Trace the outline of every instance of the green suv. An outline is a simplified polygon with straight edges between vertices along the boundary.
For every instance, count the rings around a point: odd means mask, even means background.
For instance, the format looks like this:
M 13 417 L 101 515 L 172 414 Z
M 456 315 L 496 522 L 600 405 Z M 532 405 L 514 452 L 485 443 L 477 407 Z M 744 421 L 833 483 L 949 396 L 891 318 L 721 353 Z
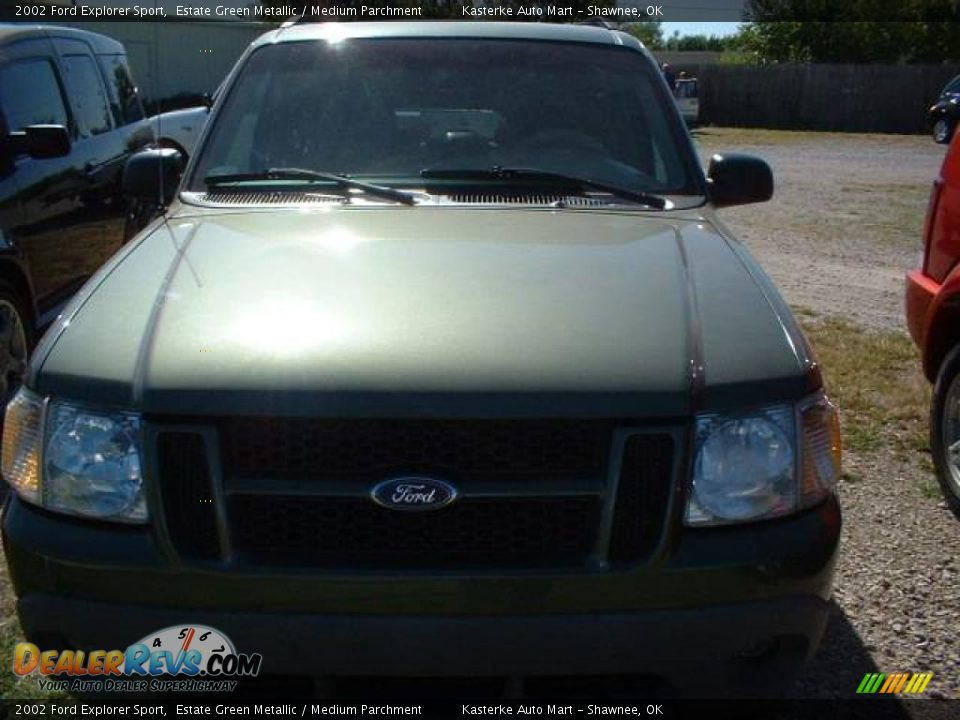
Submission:
M 714 156 L 706 177 L 667 87 L 649 53 L 631 36 L 599 27 L 495 23 L 303 24 L 270 32 L 254 42 L 231 73 L 185 171 L 173 149 L 146 150 L 127 161 L 124 187 L 134 198 L 163 200 L 167 209 L 89 281 L 42 340 L 20 392 L 7 408 L 2 467 L 11 488 L 2 535 L 24 632 L 38 647 L 120 648 L 166 625 L 202 622 L 263 656 L 263 673 L 331 678 L 627 676 L 660 681 L 679 694 L 736 694 L 781 689 L 818 645 L 825 625 L 841 522 L 835 490 L 839 469 L 839 427 L 808 344 L 769 278 L 715 217 L 717 207 L 769 199 L 774 185 L 767 164 L 745 155 Z

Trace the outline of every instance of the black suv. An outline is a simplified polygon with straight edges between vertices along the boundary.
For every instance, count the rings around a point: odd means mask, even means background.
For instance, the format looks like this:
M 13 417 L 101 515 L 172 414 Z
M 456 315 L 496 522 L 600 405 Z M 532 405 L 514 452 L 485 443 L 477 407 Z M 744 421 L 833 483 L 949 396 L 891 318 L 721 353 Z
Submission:
M 960 74 L 946 85 L 937 101 L 930 108 L 928 112 L 928 121 L 932 129 L 933 138 L 937 143 L 949 144 L 960 116 Z
M 64 27 L 0 24 L 0 397 L 6 398 L 19 384 L 34 337 L 53 320 L 73 293 L 141 226 L 142 211 L 133 212 L 120 191 L 121 174 L 128 155 L 152 142 L 152 131 L 144 115 L 122 44 L 101 35 Z

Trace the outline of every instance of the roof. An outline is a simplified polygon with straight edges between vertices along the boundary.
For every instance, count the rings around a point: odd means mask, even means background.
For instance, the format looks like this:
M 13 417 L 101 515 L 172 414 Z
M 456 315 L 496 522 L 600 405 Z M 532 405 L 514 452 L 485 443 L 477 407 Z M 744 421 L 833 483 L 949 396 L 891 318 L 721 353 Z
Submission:
M 319 40 L 335 41 L 356 38 L 473 38 L 480 39 L 512 39 L 585 43 L 628 46 L 646 52 L 642 44 L 630 34 L 590 25 L 527 22 L 419 21 L 410 22 L 334 22 L 297 24 L 268 33 L 254 42 L 254 46 L 284 42 Z
M 79 29 L 57 25 L 26 24 L 18 23 L 0 23 L 0 44 L 35 38 L 61 38 L 85 41 L 91 45 L 96 53 L 111 54 L 116 54 L 125 52 L 121 43 L 107 36 Z

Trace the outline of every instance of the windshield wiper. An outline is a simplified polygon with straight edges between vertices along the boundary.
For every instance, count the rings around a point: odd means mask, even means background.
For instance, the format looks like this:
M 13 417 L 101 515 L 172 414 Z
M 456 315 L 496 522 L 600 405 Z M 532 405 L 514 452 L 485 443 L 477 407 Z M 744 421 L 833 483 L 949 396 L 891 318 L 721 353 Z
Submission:
M 289 180 L 312 180 L 329 182 L 343 189 L 356 189 L 370 195 L 395 201 L 407 205 L 415 205 L 416 201 L 413 195 L 393 188 L 365 182 L 347 176 L 297 168 L 272 168 L 261 172 L 207 175 L 204 179 L 204 183 L 211 186 L 262 181 Z
M 621 187 L 590 179 L 532 168 L 515 168 L 495 166 L 489 169 L 426 169 L 421 171 L 420 176 L 425 179 L 454 180 L 509 181 L 513 180 L 524 181 L 542 181 L 564 185 L 573 185 L 582 190 L 588 189 L 606 193 L 627 200 L 662 210 L 668 205 L 666 198 L 653 194 Z

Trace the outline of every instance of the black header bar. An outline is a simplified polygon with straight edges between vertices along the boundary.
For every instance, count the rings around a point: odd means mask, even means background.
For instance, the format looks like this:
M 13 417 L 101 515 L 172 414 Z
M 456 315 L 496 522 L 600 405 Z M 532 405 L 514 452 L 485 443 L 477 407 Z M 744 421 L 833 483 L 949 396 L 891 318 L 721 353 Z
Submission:
M 909 2 L 881 2 L 882 17 L 857 16 L 847 3 L 816 0 L 315 0 L 271 0 L 264 4 L 256 0 L 23 0 L 3 0 L 0 10 L 0 22 L 145 22 L 194 21 L 219 22 L 281 22 L 302 16 L 316 21 L 449 20 L 570 22 L 601 21 L 613 24 L 648 21 L 685 22 L 739 22 L 752 20 L 822 22 L 877 20 L 894 22 L 922 20 L 928 22 L 960 20 L 960 0 L 944 0 L 939 5 L 923 8 L 923 18 L 917 18 L 917 6 Z
M 641 718 L 667 720 L 724 720 L 728 718 L 753 718 L 759 720 L 952 720 L 960 716 L 960 700 L 900 700 L 894 699 L 748 701 L 744 700 L 698 701 L 665 701 L 645 699 L 539 700 L 519 701 L 484 700 L 476 701 L 398 700 L 388 701 L 375 699 L 338 701 L 289 698 L 237 699 L 228 693 L 184 694 L 139 700 L 123 699 L 58 700 L 0 700 L 0 710 L 6 718 L 180 718 L 211 717 L 322 718 L 326 720 L 357 718 L 424 718 L 428 720 L 519 718 L 525 720 L 544 718 L 589 718 L 593 720 L 610 720 L 616 718 Z

